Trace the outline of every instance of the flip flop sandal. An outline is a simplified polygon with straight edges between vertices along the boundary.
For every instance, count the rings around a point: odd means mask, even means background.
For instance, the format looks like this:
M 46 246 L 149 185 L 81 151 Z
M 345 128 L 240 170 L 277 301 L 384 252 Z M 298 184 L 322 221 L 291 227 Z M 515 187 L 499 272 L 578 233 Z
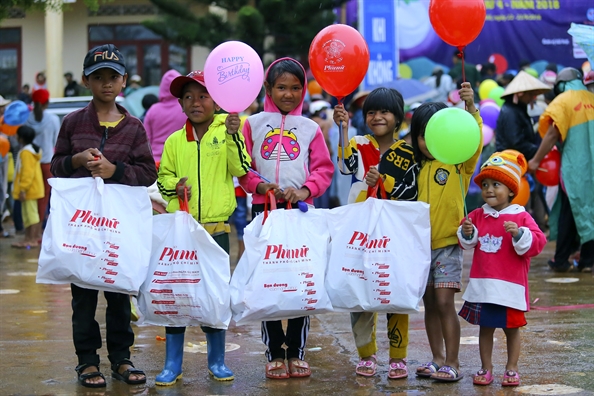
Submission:
M 429 362 L 417 368 L 416 376 L 420 377 L 429 378 L 434 374 L 440 369 L 440 368 L 441 367 L 434 362 Z M 426 369 L 430 371 L 429 373 L 425 372 L 419 372 L 419 369 Z
M 134 368 L 132 362 L 128 360 L 124 360 L 111 365 L 112 373 L 112 378 L 122 381 L 130 385 L 142 384 L 146 383 L 146 374 L 141 370 Z M 119 374 L 119 367 L 122 365 L 129 365 L 132 367 Z M 141 375 L 145 377 L 137 380 L 131 380 L 130 377 L 132 375 Z
M 434 374 L 429 378 L 442 382 L 456 382 L 463 378 L 463 375 L 458 372 L 458 370 L 453 367 L 444 365 L 437 371 L 438 372 Z M 437 373 L 446 373 L 452 377 L 436 377 Z
M 376 374 L 377 366 L 377 358 L 375 354 L 370 357 L 374 360 L 367 360 L 361 359 L 359 363 L 357 364 L 356 369 L 356 374 L 359 375 L 369 377 L 373 376 Z M 359 369 L 361 368 L 372 369 L 372 372 L 360 372 Z
M 407 378 L 408 376 L 408 369 L 405 363 L 406 362 L 400 361 L 402 362 L 394 362 L 389 365 L 388 379 L 400 379 Z M 403 370 L 406 372 L 403 374 L 391 374 L 392 372 L 397 370 Z
M 101 388 L 106 387 L 106 383 L 104 375 L 99 371 L 99 367 L 91 364 L 80 364 L 75 369 L 78 375 L 78 381 L 82 386 L 90 388 Z M 93 383 L 87 382 L 87 380 L 99 377 L 103 379 L 103 383 Z M 88 367 L 93 367 L 93 366 L 97 367 L 97 371 L 85 373 L 81 373 Z
M 520 378 L 519 373 L 516 372 L 512 370 L 507 370 L 504 375 L 503 378 L 502 386 L 516 386 L 520 385 Z M 508 379 L 512 379 L 513 378 L 518 380 L 514 382 L 509 382 Z
M 482 385 L 480 386 L 488 385 L 492 383 L 494 379 L 491 370 L 481 369 L 473 376 L 473 384 L 476 385 Z M 478 377 L 484 377 L 485 381 L 479 381 L 475 378 Z
M 278 361 L 273 361 L 266 364 L 265 369 L 266 374 L 266 378 L 273 379 L 286 379 L 290 378 L 288 371 L 287 373 L 287 368 L 284 362 Z M 282 369 L 285 371 L 280 375 L 273 375 L 272 372 L 277 372 L 281 370 Z
M 308 377 L 311 376 L 311 371 L 308 363 L 302 360 L 296 359 L 290 359 L 288 363 L 289 363 L 289 376 L 292 378 Z M 295 371 L 294 372 L 294 368 L 301 369 L 305 369 L 306 371 L 302 373 Z

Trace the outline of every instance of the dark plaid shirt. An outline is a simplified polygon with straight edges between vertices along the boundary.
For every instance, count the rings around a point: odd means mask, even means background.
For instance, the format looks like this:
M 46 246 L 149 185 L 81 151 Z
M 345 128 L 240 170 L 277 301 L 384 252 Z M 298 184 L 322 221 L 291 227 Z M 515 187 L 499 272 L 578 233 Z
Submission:
M 121 106 L 116 104 L 119 111 L 125 116 L 115 128 L 101 127 L 93 101 L 87 106 L 66 116 L 63 121 L 55 147 L 55 152 L 51 162 L 51 173 L 57 177 L 70 177 L 74 178 L 91 177 L 91 172 L 84 167 L 73 169 L 72 164 L 72 156 L 91 148 L 98 148 L 105 158 L 116 166 L 116 171 L 110 179 L 106 179 L 105 183 L 116 183 L 134 186 L 150 186 L 157 180 L 157 174 L 155 164 L 145 130 L 140 120 L 132 116 Z

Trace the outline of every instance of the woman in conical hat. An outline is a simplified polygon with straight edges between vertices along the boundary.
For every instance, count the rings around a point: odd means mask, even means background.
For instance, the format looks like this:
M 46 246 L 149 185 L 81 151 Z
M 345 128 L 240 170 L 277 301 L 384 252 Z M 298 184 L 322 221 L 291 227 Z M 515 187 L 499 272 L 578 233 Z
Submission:
M 548 92 L 551 88 L 540 80 L 521 70 L 506 88 L 501 97 L 505 100 L 498 118 L 495 131 L 496 151 L 502 151 L 508 149 L 516 150 L 523 154 L 528 161 L 535 155 L 539 146 L 531 118 L 529 114 L 530 108 L 534 103 L 536 96 Z M 528 204 L 533 211 L 534 218 L 541 229 L 546 229 L 546 205 L 542 192 L 533 194 Z M 543 189 L 535 189 L 540 191 Z

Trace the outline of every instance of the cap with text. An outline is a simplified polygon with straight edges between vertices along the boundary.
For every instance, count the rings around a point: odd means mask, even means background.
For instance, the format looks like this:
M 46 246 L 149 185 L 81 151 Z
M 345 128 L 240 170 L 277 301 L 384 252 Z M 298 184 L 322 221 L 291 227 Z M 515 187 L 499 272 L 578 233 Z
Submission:
M 109 68 L 115 70 L 118 74 L 123 75 L 126 73 L 126 66 L 124 57 L 116 46 L 112 44 L 107 44 L 98 46 L 90 50 L 85 57 L 83 65 L 84 75 L 87 76 L 100 69 L 105 68 Z

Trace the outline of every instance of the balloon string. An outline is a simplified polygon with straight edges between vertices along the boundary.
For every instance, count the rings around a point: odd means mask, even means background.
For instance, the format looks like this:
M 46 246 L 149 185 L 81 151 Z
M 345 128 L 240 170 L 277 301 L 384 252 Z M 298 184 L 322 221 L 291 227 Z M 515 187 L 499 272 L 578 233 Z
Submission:
M 456 170 L 459 176 L 460 185 L 464 209 L 465 219 L 468 218 L 467 206 L 466 206 L 464 190 L 462 178 L 459 166 L 461 167 L 462 165 L 460 164 L 458 165 L 456 165 Z
M 344 138 L 343 129 L 343 122 L 341 121 L 338 126 L 339 128 L 339 137 L 341 141 L 342 157 L 342 162 L 343 164 L 342 169 L 344 170 L 346 169 L 345 162 L 345 145 L 346 143 Z M 343 104 L 343 97 L 337 97 L 338 104 L 341 105 Z
M 458 55 L 461 59 L 462 67 L 462 81 L 465 82 L 466 82 L 465 71 L 465 63 L 464 48 L 465 47 L 462 46 L 458 47 L 459 50 L 460 51 Z M 469 110 L 468 109 L 465 101 L 465 110 Z

